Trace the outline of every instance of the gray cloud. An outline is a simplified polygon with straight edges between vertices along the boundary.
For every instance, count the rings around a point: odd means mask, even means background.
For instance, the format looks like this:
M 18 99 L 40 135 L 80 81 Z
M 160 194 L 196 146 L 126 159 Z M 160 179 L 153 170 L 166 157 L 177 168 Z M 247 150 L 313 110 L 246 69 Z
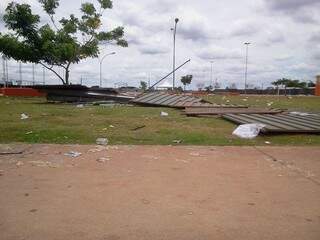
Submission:
M 301 23 L 309 23 L 314 24 L 319 22 L 318 11 L 316 10 L 320 7 L 320 3 L 319 0 L 265 0 L 265 2 L 268 8 L 273 11 L 277 11 L 285 14 L 289 16 L 295 21 Z

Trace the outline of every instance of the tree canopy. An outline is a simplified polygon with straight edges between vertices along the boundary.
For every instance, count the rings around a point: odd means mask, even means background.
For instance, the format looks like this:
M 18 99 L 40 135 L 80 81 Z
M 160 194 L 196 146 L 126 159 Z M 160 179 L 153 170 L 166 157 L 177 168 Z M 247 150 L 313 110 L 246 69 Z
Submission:
M 181 79 L 182 84 L 184 85 L 184 89 L 187 87 L 185 86 L 191 84 L 191 83 L 193 76 L 191 75 L 185 75 L 187 76 L 182 76 Z
M 285 87 L 285 88 L 289 87 L 298 88 L 303 88 L 315 86 L 314 85 L 313 81 L 305 82 L 298 80 L 293 80 L 285 78 L 283 78 L 281 79 L 276 80 L 278 81 L 272 82 L 272 85 L 277 86 L 281 85 Z
M 9 3 L 2 18 L 10 32 L 4 34 L 0 32 L 0 51 L 5 57 L 12 58 L 18 61 L 40 64 L 52 72 L 61 80 L 63 84 L 69 84 L 69 68 L 71 64 L 79 63 L 82 59 L 99 57 L 99 44 L 104 44 L 111 43 L 123 47 L 127 47 L 128 43 L 124 38 L 124 27 L 117 27 L 109 31 L 98 31 L 102 26 L 102 18 L 104 10 L 111 9 L 113 5 L 111 0 L 97 0 L 98 10 L 93 3 L 82 3 L 80 10 L 82 15 L 81 17 L 77 17 L 73 14 L 56 21 L 55 17 L 56 11 L 59 6 L 59 0 L 38 0 L 42 7 L 45 13 L 49 16 L 50 22 L 44 23 L 40 20 L 40 16 L 32 13 L 30 5 L 24 3 L 20 4 L 13 2 Z M 64 76 L 57 72 L 53 67 L 62 67 L 65 71 Z

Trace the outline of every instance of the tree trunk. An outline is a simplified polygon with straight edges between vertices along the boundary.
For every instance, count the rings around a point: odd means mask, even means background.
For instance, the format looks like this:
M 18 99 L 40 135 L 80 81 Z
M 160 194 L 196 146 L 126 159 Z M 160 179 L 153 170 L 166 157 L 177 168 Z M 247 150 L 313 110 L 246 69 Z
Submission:
M 69 81 L 69 71 L 70 73 L 69 69 L 70 63 L 69 63 L 66 68 L 65 71 L 65 85 L 69 85 L 70 84 Z

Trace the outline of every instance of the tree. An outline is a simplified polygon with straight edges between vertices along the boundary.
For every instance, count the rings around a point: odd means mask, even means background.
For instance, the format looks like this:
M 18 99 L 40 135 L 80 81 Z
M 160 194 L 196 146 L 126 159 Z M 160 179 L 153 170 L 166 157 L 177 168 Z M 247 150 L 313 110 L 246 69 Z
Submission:
M 123 38 L 124 32 L 123 27 L 117 27 L 110 31 L 99 31 L 102 25 L 102 17 L 104 10 L 111 9 L 113 5 L 111 0 L 97 0 L 99 10 L 97 10 L 95 5 L 91 3 L 82 3 L 80 10 L 82 15 L 79 19 L 73 13 L 68 17 L 60 19 L 57 23 L 55 18 L 55 14 L 59 4 L 59 0 L 38 0 L 42 6 L 43 10 L 47 13 L 51 21 L 43 25 L 39 15 L 33 14 L 30 5 L 26 4 L 20 4 L 13 2 L 9 3 L 3 16 L 6 27 L 12 32 L 4 34 L 0 33 L 0 52 L 5 56 L 19 61 L 40 64 L 47 69 L 51 71 L 61 80 L 63 84 L 70 84 L 69 78 L 70 72 L 70 65 L 77 63 L 86 58 L 96 58 L 99 54 L 99 44 L 103 44 L 112 43 L 124 47 L 128 46 L 127 41 Z M 56 71 L 56 67 L 64 69 L 65 74 L 61 75 Z
M 185 75 L 187 76 L 182 76 L 181 79 L 182 84 L 184 85 L 184 92 L 186 88 L 186 85 L 192 84 L 191 83 L 193 76 L 191 75 Z
M 147 88 L 147 83 L 145 81 L 141 81 L 140 83 L 140 87 L 144 92 Z

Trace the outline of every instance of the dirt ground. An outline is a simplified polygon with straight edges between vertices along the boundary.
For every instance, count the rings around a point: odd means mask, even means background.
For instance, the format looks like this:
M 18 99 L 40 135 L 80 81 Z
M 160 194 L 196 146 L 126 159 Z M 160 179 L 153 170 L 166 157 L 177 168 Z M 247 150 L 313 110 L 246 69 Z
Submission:
M 0 152 L 8 154 L 0 154 L 0 240 L 7 240 L 115 240 L 128 239 L 139 240 L 176 239 L 183 240 L 232 239 L 254 240 L 261 239 L 298 239 L 320 239 L 320 147 L 202 147 L 180 146 L 130 146 L 36 145 L 0 145 Z M 82 152 L 79 157 L 65 156 L 69 151 Z

